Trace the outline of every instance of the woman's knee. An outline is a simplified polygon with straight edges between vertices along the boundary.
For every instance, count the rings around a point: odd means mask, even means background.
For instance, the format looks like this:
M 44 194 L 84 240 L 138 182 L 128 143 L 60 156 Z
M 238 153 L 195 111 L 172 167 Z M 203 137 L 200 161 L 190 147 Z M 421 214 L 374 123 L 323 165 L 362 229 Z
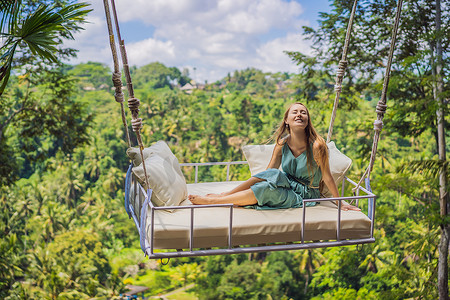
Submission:
M 257 178 L 259 177 L 252 177 L 254 176 L 250 177 L 249 182 L 251 182 L 253 184 L 259 182 L 265 181 L 265 179 Z

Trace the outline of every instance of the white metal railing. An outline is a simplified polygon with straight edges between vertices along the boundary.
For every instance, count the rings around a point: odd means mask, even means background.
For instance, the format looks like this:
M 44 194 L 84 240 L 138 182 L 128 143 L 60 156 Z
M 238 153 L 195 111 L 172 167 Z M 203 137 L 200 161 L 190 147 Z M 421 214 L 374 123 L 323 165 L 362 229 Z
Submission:
M 126 205 L 129 206 L 127 211 L 134 221 L 139 231 L 141 247 L 145 254 L 150 258 L 162 258 L 200 256 L 243 253 L 256 252 L 276 251 L 326 247 L 373 243 L 375 240 L 373 236 L 374 230 L 376 195 L 361 186 L 359 186 L 354 196 L 344 197 L 345 182 L 347 182 L 354 186 L 358 185 L 347 177 L 343 180 L 342 187 L 341 197 L 333 198 L 303 199 L 303 203 L 313 202 L 338 201 L 336 237 L 336 241 L 310 242 L 305 242 L 305 226 L 307 205 L 303 205 L 303 213 L 301 235 L 301 243 L 270 245 L 253 247 L 233 248 L 232 239 L 233 217 L 233 204 L 193 205 L 155 207 L 151 200 L 152 189 L 145 190 L 129 171 L 127 177 L 128 191 L 131 184 L 135 187 L 133 193 L 128 192 L 127 197 L 133 199 L 140 198 L 140 193 L 146 196 L 143 203 L 139 202 L 140 218 L 135 215 L 135 208 L 126 198 Z M 190 208 L 189 251 L 165 252 L 154 252 L 154 225 L 155 212 L 158 210 L 181 210 Z M 228 242 L 227 248 L 202 250 L 200 249 L 195 250 L 194 239 L 194 219 L 196 210 L 212 207 L 226 207 L 230 208 L 228 230 Z M 347 201 L 351 202 L 355 200 L 358 207 L 360 199 L 368 199 L 368 216 L 371 222 L 370 234 L 369 238 L 349 239 L 341 240 L 341 210 L 342 201 Z M 192 166 L 196 167 L 196 171 L 195 182 L 198 183 L 198 166 L 227 165 L 227 181 L 229 181 L 229 165 L 246 164 L 246 161 L 239 162 L 184 163 L 180 166 Z M 151 216 L 150 235 L 150 241 L 147 240 L 147 216 L 149 207 Z M 359 195 L 360 191 L 364 192 L 366 195 Z
M 248 162 L 246 161 L 235 161 L 231 162 L 217 162 L 197 163 L 182 163 L 179 165 L 183 167 L 194 166 L 195 168 L 195 178 L 194 183 L 198 183 L 198 167 L 201 166 L 208 166 L 221 165 L 225 165 L 227 166 L 226 175 L 226 181 L 229 181 L 230 167 L 232 165 L 244 164 L 248 164 Z

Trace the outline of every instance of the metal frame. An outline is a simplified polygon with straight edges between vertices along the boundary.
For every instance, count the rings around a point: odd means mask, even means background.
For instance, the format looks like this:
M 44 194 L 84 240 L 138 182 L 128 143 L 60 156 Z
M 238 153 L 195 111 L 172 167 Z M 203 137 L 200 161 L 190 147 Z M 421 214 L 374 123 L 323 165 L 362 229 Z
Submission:
M 217 162 L 197 163 L 181 163 L 180 166 L 183 167 L 194 166 L 195 168 L 195 178 L 194 183 L 198 183 L 198 167 L 201 166 L 206 166 L 223 165 L 227 165 L 226 181 L 229 181 L 229 177 L 230 167 L 232 165 L 244 164 L 248 164 L 248 162 L 246 161 L 233 161 L 231 162 Z
M 375 242 L 374 233 L 375 210 L 376 196 L 370 189 L 370 182 L 366 182 L 367 189 L 359 186 L 354 196 L 344 197 L 345 182 L 349 182 L 352 186 L 358 186 L 355 182 L 346 177 L 342 184 L 342 188 L 341 197 L 333 198 L 305 199 L 304 203 L 312 202 L 339 201 L 337 213 L 337 225 L 336 240 L 331 241 L 313 242 L 305 242 L 304 236 L 307 205 L 303 205 L 302 233 L 302 237 L 301 241 L 293 243 L 246 247 L 233 247 L 232 242 L 233 212 L 233 204 L 197 205 L 155 207 L 151 201 L 152 189 L 146 191 L 137 181 L 131 170 L 132 166 L 131 164 L 128 173 L 127 171 L 125 193 L 126 197 L 125 202 L 128 214 L 134 221 L 140 235 L 140 243 L 142 251 L 151 259 L 157 259 L 179 257 L 187 257 L 260 252 L 293 250 L 304 249 L 354 245 L 371 243 Z M 154 233 L 154 219 L 155 211 L 160 210 L 179 210 L 182 209 L 191 209 L 190 230 L 189 250 L 185 251 L 181 250 L 174 252 L 154 252 L 154 243 L 153 239 Z M 229 215 L 228 244 L 227 248 L 211 249 L 195 249 L 194 244 L 194 218 L 196 210 L 210 207 L 228 207 L 230 211 Z M 370 237 L 359 239 L 346 239 L 344 240 L 340 238 L 341 222 L 341 209 L 342 201 L 351 201 L 355 200 L 358 207 L 360 199 L 368 199 L 368 216 L 371 221 Z M 230 165 L 247 164 L 247 161 L 238 161 L 234 162 L 189 163 L 179 164 L 182 166 L 195 166 L 195 183 L 198 183 L 198 167 L 202 166 L 223 165 L 227 165 L 227 176 L 226 181 L 229 181 L 229 169 Z M 141 193 L 145 196 L 145 200 L 142 205 L 139 220 L 136 215 L 134 208 L 128 199 L 135 199 Z M 146 233 L 147 227 L 147 218 L 149 207 L 151 216 L 150 235 L 152 238 L 148 242 Z M 131 184 L 134 184 L 134 192 L 130 193 Z M 360 191 L 364 192 L 367 195 L 359 196 Z

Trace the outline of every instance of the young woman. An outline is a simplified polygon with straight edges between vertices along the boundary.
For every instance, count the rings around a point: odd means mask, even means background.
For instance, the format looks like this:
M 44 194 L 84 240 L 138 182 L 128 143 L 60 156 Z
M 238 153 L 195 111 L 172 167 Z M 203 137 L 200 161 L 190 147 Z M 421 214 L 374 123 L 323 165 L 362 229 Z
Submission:
M 286 111 L 282 122 L 276 132 L 276 143 L 271 160 L 266 170 L 255 175 L 232 190 L 221 194 L 209 194 L 205 196 L 189 195 L 188 199 L 194 204 L 230 203 L 240 206 L 252 206 L 257 209 L 273 209 L 302 207 L 304 199 L 320 198 L 319 186 L 322 182 L 326 185 L 334 197 L 339 197 L 338 190 L 330 171 L 328 160 L 328 149 L 323 138 L 318 135 L 311 122 L 309 112 L 302 103 L 295 102 Z M 361 210 L 354 206 L 342 203 L 341 210 Z M 281 163 L 283 171 L 278 169 Z M 316 205 L 308 201 L 307 205 Z

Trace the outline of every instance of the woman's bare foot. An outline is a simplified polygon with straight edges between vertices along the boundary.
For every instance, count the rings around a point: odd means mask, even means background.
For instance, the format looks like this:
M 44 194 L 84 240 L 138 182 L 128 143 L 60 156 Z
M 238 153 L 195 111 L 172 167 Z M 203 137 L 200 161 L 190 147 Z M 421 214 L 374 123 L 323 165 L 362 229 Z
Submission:
M 188 195 L 188 200 L 193 203 L 192 204 L 196 205 L 205 204 L 209 204 L 213 203 L 209 197 L 208 196 L 194 195 Z

